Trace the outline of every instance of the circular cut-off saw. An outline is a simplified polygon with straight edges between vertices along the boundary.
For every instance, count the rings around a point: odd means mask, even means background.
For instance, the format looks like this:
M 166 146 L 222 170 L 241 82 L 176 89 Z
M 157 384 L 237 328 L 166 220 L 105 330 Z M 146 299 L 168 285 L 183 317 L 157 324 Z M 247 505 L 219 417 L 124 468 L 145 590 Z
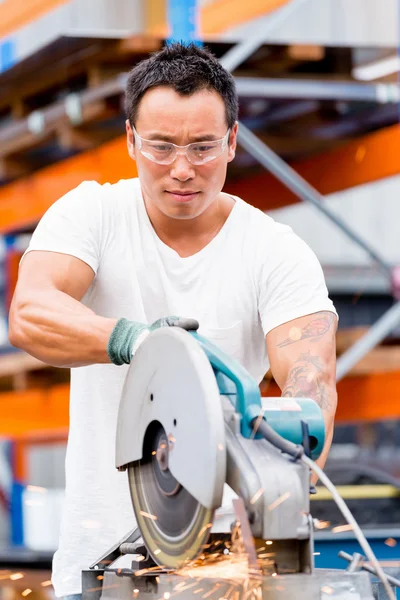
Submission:
M 267 422 L 273 430 L 305 450 L 313 458 L 318 457 L 324 445 L 324 423 L 320 409 L 314 401 L 307 399 L 261 399 L 258 385 L 243 367 L 197 333 L 171 327 L 157 330 L 150 334 L 138 350 L 129 368 L 120 404 L 116 441 L 116 467 L 128 471 L 131 498 L 140 534 L 148 551 L 155 563 L 167 569 L 176 569 L 198 556 L 212 531 L 221 532 L 221 522 L 214 516 L 222 501 L 226 482 L 243 501 L 247 523 L 254 539 L 275 540 L 283 542 L 282 559 L 288 572 L 298 572 L 313 561 L 309 512 L 309 473 L 304 464 L 291 459 L 256 432 L 260 422 Z M 289 551 L 288 540 L 293 542 Z

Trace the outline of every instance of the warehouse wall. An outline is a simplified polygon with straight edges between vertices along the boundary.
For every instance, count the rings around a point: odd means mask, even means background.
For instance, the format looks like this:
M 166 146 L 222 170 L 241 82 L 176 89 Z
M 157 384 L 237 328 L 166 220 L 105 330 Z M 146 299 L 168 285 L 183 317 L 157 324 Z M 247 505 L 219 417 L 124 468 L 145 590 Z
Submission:
M 371 183 L 359 186 L 327 196 L 323 203 L 344 220 L 378 252 L 390 263 L 395 265 L 400 264 L 399 226 L 400 220 L 400 174 Z M 302 203 L 273 211 L 268 213 L 276 220 L 289 225 L 312 247 L 323 264 L 354 265 L 365 265 L 371 262 L 368 256 L 352 242 L 334 225 L 313 206 Z

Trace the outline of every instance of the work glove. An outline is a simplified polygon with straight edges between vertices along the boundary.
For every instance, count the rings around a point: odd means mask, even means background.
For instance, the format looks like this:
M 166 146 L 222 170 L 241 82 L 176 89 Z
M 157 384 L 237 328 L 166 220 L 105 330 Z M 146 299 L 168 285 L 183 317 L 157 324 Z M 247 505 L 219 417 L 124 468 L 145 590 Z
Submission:
M 107 349 L 108 355 L 112 363 L 118 365 L 129 364 L 139 346 L 150 333 L 156 329 L 163 327 L 179 327 L 189 331 L 193 330 L 196 331 L 199 327 L 198 320 L 173 316 L 168 316 L 157 320 L 153 324 L 149 325 L 132 321 L 122 318 L 118 320 L 110 336 Z

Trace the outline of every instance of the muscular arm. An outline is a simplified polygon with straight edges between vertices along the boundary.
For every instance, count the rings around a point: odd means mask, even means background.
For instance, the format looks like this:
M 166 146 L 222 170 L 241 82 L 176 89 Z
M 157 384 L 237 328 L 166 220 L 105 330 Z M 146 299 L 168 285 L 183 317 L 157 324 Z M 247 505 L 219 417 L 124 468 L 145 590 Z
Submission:
M 324 417 L 326 430 L 326 439 L 323 451 L 317 463 L 323 468 L 332 442 L 334 423 L 334 419 L 337 403 L 336 380 L 336 357 L 335 336 L 337 325 L 337 318 L 332 312 L 320 312 L 293 320 L 274 329 L 266 337 L 268 353 L 270 361 L 272 373 L 281 389 L 283 397 L 306 397 L 314 399 L 320 406 Z
M 73 256 L 51 252 L 32 251 L 25 256 L 20 267 L 19 276 L 9 315 L 9 337 L 11 344 L 23 350 L 46 363 L 59 367 L 77 367 L 97 363 L 108 363 L 107 346 L 108 340 L 117 320 L 100 317 L 80 302 L 93 280 L 94 272 L 87 264 Z

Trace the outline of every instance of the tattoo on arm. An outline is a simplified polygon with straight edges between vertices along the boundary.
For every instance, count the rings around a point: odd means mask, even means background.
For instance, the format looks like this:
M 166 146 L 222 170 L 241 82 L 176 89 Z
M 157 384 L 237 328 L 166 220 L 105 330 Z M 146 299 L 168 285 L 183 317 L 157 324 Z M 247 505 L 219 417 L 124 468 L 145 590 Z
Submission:
M 319 315 L 302 328 L 296 327 L 292 327 L 289 332 L 289 337 L 284 340 L 277 345 L 279 349 L 286 346 L 308 338 L 315 338 L 319 339 L 327 333 L 331 328 L 335 320 L 335 314 L 329 311 L 317 313 Z
M 314 399 L 323 410 L 327 411 L 331 410 L 332 406 L 330 395 L 330 389 L 325 386 L 323 382 L 323 365 L 318 356 L 314 356 L 309 353 L 302 353 L 295 363 L 288 376 L 285 387 L 282 391 L 282 397 L 306 397 Z

